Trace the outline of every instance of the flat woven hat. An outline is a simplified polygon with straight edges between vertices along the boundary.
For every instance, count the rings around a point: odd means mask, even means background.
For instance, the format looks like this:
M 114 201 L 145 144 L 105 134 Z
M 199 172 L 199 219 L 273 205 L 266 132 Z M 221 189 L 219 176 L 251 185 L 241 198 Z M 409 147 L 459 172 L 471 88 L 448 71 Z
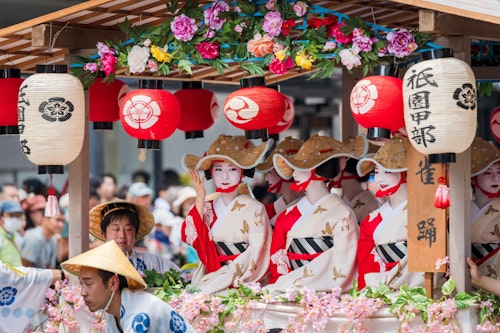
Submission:
M 273 157 L 275 154 L 279 154 L 290 157 L 294 156 L 299 150 L 303 143 L 303 141 L 298 139 L 292 138 L 291 136 L 287 136 L 285 139 L 278 143 L 274 150 L 268 155 L 264 162 L 257 165 L 256 169 L 263 172 L 267 172 L 273 168 Z
M 367 139 L 365 134 L 360 134 L 360 135 L 356 137 L 352 137 L 350 136 L 346 138 L 343 142 L 347 150 L 351 152 L 351 157 L 355 159 L 360 159 L 364 157 L 365 157 L 368 152 L 369 148 L 369 143 Z
M 391 139 L 378 149 L 378 151 L 372 156 L 368 156 L 359 160 L 357 167 L 357 171 L 360 176 L 363 176 L 372 171 L 376 165 L 388 172 L 401 172 L 407 170 L 407 162 L 406 158 L 408 143 L 408 139 L 397 132 Z
M 471 146 L 471 177 L 477 176 L 477 175 L 482 173 L 491 166 L 496 163 L 500 161 L 500 151 L 491 143 L 486 141 L 480 137 L 475 137 Z
M 213 160 L 224 160 L 243 169 L 250 169 L 256 166 L 262 159 L 266 151 L 273 141 L 270 139 L 258 146 L 255 146 L 243 136 L 233 136 L 221 134 L 211 145 L 204 156 L 200 157 L 190 154 L 186 154 L 182 161 L 184 169 L 199 170 L 207 170 L 211 167 Z
M 153 214 L 144 206 L 124 200 L 115 200 L 103 203 L 93 208 L 89 212 L 89 232 L 97 239 L 105 241 L 104 237 L 101 230 L 101 223 L 103 219 L 107 214 L 120 210 L 129 210 L 138 214 L 139 222 L 139 227 L 136 236 L 136 240 L 140 240 L 150 233 L 154 226 L 155 223 Z
M 291 157 L 277 153 L 273 157 L 273 164 L 277 172 L 283 179 L 291 179 L 294 170 L 307 171 L 312 170 L 326 162 L 332 159 L 344 156 L 347 157 L 352 157 L 351 152 L 343 143 L 328 136 L 322 136 L 315 134 L 304 142 L 299 150 L 295 155 Z
M 79 277 L 81 267 L 89 267 L 99 269 L 124 276 L 127 280 L 129 289 L 143 289 L 147 287 L 146 283 L 119 247 L 114 240 L 112 240 L 65 261 L 60 265 L 63 269 Z

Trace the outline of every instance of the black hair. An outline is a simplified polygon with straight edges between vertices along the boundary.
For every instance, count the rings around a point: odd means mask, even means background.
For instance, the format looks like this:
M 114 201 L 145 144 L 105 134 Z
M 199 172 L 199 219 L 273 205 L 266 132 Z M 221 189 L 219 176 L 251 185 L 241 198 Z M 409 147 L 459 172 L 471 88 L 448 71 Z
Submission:
M 127 280 L 124 276 L 120 275 L 107 271 L 101 269 L 97 269 L 97 272 L 99 276 L 100 276 L 103 283 L 105 285 L 108 283 L 109 279 L 115 275 L 117 275 L 119 279 L 119 289 L 120 291 L 125 288 L 128 288 L 128 284 Z
M 340 170 L 340 166 L 339 159 L 337 158 L 333 158 L 329 160 L 320 165 L 316 168 L 316 174 L 317 174 L 322 177 L 329 179 L 336 177 L 339 174 Z
M 141 169 L 137 170 L 132 173 L 132 182 L 134 183 L 138 182 L 142 182 L 148 185 L 149 185 L 150 177 L 150 173 L 145 170 Z
M 105 173 L 101 175 L 101 183 L 103 182 L 105 177 L 111 178 L 116 186 L 117 182 L 116 176 L 110 173 Z
M 163 171 L 163 175 L 162 184 L 164 184 L 168 187 L 166 189 L 171 186 L 181 186 L 182 184 L 178 172 L 173 169 L 166 169 Z
M 140 223 L 138 213 L 132 205 L 126 204 L 118 204 L 114 203 L 107 206 L 101 211 L 102 220 L 101 221 L 101 233 L 105 234 L 107 226 L 113 221 L 118 219 L 127 218 L 131 224 L 135 227 L 136 233 L 138 232 Z
M 345 171 L 349 172 L 350 174 L 357 175 L 357 164 L 359 160 L 353 158 L 349 158 L 348 160 L 347 158 L 346 164 Z M 367 173 L 367 174 L 356 179 L 360 183 L 369 181 L 370 173 Z

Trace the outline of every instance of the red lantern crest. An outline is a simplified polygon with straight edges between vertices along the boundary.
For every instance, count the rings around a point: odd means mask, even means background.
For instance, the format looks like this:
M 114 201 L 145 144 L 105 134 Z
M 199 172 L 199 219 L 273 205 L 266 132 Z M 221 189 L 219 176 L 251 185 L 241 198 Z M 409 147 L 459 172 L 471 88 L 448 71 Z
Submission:
M 214 93 L 206 89 L 202 89 L 202 83 L 199 81 L 195 81 L 191 82 L 183 82 L 182 89 L 173 94 L 178 98 L 181 109 L 181 117 L 177 128 L 185 132 L 185 139 L 191 139 L 203 137 L 203 131 L 211 127 L 217 119 L 220 107 L 217 99 Z
M 161 89 L 138 89 L 127 94 L 122 101 L 120 107 L 120 120 L 125 130 L 129 135 L 138 139 L 138 148 L 155 149 L 159 149 L 159 141 L 164 139 L 172 135 L 177 127 L 180 119 L 180 106 L 176 97 L 169 92 Z
M 268 132 L 270 136 L 279 141 L 279 134 L 287 130 L 292 124 L 294 119 L 295 113 L 295 109 L 293 101 L 288 95 L 282 94 L 284 98 L 285 104 L 285 111 L 281 120 L 273 127 L 269 128 Z
M 236 127 L 245 130 L 246 139 L 256 139 L 261 138 L 266 140 L 268 136 L 267 129 L 276 125 L 283 117 L 285 110 L 285 101 L 283 95 L 274 89 L 265 87 L 264 78 L 254 78 L 250 79 L 242 79 L 242 85 L 246 88 L 242 88 L 228 95 L 224 104 L 224 113 L 229 122 Z
M 493 110 L 493 111 L 490 117 L 490 119 L 489 124 L 491 133 L 497 143 L 500 143 L 500 105 Z
M 352 113 L 355 120 L 362 126 L 368 129 L 368 139 L 375 140 L 385 140 L 390 138 L 390 134 L 399 130 L 405 125 L 404 118 L 404 110 L 402 94 L 402 80 L 396 77 L 385 75 L 374 75 L 362 79 L 356 83 L 352 90 L 350 97 L 350 104 Z M 385 70 L 387 67 L 381 66 L 381 70 Z

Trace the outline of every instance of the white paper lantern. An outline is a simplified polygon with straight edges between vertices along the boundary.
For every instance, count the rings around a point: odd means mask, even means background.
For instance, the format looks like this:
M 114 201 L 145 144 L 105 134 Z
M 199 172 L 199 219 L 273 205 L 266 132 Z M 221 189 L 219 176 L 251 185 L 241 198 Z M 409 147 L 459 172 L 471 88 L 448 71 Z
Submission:
M 37 65 L 37 73 L 27 78 L 20 87 L 18 98 L 18 108 L 20 143 L 23 151 L 29 161 L 39 166 L 39 173 L 63 173 L 63 166 L 75 160 L 79 154 L 83 145 L 85 125 L 85 99 L 83 87 L 80 81 L 74 76 L 66 73 L 68 67 L 64 65 Z
M 423 61 L 416 64 L 409 68 L 403 79 L 404 116 L 406 128 L 410 142 L 417 151 L 428 155 L 431 163 L 455 162 L 455 154 L 463 152 L 471 145 L 476 133 L 477 119 L 477 102 L 475 77 L 473 71 L 467 63 L 453 57 L 453 51 L 449 49 L 436 49 L 422 53 Z

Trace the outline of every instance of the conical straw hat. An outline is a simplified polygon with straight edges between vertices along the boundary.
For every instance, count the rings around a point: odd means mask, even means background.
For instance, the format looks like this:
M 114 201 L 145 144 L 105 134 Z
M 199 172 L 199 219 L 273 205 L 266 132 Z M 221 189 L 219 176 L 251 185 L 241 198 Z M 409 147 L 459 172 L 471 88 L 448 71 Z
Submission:
M 89 232 L 97 239 L 105 241 L 105 239 L 102 234 L 101 228 L 101 224 L 104 217 L 111 212 L 119 210 L 130 210 L 138 214 L 139 226 L 136 236 L 136 241 L 142 239 L 150 233 L 155 224 L 154 217 L 148 209 L 142 205 L 123 200 L 115 200 L 106 202 L 96 206 L 89 211 Z
M 274 150 L 273 150 L 265 160 L 265 161 L 257 165 L 256 169 L 263 172 L 267 172 L 273 168 L 273 157 L 275 154 L 279 154 L 290 157 L 294 156 L 299 150 L 303 143 L 303 141 L 298 139 L 292 138 L 291 136 L 287 136 L 285 139 L 278 143 Z
M 67 260 L 61 263 L 61 267 L 65 270 L 75 275 L 79 276 L 81 267 L 89 267 L 98 269 L 124 276 L 127 280 L 129 289 L 143 289 L 147 287 L 146 283 L 119 247 L 114 240 L 105 243 L 97 247 Z
M 292 157 L 276 153 L 273 157 L 273 164 L 278 174 L 285 179 L 290 179 L 294 171 L 294 170 L 309 171 L 314 169 L 326 162 L 332 159 L 344 156 L 347 157 L 352 157 L 350 150 L 342 143 L 328 136 L 322 136 L 315 134 L 302 144 L 302 145 L 298 152 Z
M 491 143 L 486 141 L 480 137 L 475 137 L 471 146 L 471 177 L 473 177 L 484 172 L 487 169 L 495 163 L 500 161 L 500 151 Z
M 368 156 L 359 160 L 357 167 L 357 171 L 360 176 L 363 176 L 372 171 L 376 165 L 385 171 L 390 172 L 401 172 L 407 170 L 407 162 L 406 158 L 408 143 L 408 139 L 397 132 L 391 139 L 378 149 L 374 156 Z
M 274 140 L 270 139 L 258 146 L 255 146 L 243 136 L 233 136 L 221 134 L 211 145 L 204 156 L 200 157 L 190 154 L 186 154 L 182 161 L 184 169 L 197 170 L 207 170 L 211 167 L 213 160 L 224 160 L 243 169 L 250 169 L 254 167 L 260 162 L 268 148 Z

